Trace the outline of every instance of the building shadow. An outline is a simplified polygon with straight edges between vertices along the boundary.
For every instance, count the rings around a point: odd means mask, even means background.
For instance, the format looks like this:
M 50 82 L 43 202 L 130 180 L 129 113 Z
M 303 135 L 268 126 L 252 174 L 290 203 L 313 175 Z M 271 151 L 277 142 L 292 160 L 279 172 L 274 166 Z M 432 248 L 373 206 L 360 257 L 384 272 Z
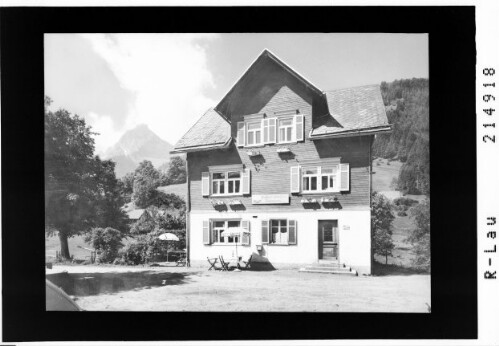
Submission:
M 268 259 L 269 258 L 262 256 L 265 252 L 263 251 L 260 253 L 253 252 L 252 254 L 251 265 L 249 270 L 254 271 L 272 271 L 276 270 L 276 269 Z
M 176 273 L 166 272 L 149 271 L 130 272 L 92 273 L 67 273 L 67 272 L 52 274 L 47 274 L 46 278 L 57 286 L 63 289 L 68 295 L 83 296 L 118 293 L 124 291 L 134 291 L 162 286 L 179 285 L 187 283 L 189 280 L 188 276 L 197 274 L 196 273 L 174 272 Z
M 342 209 L 342 206 L 340 202 L 338 201 L 335 201 L 331 202 L 323 202 L 323 205 L 325 209 Z
M 232 205 L 230 206 L 233 211 L 242 211 L 246 210 L 246 207 L 242 204 L 235 204 L 237 205 Z

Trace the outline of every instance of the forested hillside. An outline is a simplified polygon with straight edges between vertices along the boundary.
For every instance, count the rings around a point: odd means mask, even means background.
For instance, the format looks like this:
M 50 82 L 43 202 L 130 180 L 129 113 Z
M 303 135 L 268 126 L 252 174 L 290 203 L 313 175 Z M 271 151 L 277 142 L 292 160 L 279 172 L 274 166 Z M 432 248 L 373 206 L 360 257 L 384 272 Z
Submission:
M 396 80 L 392 83 L 382 82 L 381 87 L 383 100 L 386 107 L 388 120 L 393 126 L 393 130 L 390 134 L 378 135 L 373 146 L 373 156 L 389 159 L 399 160 L 404 163 L 399 173 L 398 187 L 401 191 L 411 194 L 430 194 L 429 140 L 429 79 L 415 79 Z

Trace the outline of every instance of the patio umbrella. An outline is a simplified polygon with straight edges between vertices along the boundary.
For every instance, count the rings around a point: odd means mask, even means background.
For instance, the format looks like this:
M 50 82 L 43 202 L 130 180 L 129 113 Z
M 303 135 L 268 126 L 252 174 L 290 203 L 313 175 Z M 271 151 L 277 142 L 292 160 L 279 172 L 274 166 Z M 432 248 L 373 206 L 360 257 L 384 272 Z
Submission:
M 175 234 L 171 233 L 162 233 L 158 238 L 158 239 L 168 241 L 179 241 L 179 239 Z M 166 248 L 167 258 L 167 263 L 168 261 L 168 243 Z
M 249 233 L 247 230 L 240 227 L 231 227 L 221 233 L 221 236 L 228 237 L 236 237 L 234 236 L 242 237 L 244 233 L 249 234 Z M 236 249 L 236 257 L 238 258 L 237 246 L 237 242 L 235 243 Z

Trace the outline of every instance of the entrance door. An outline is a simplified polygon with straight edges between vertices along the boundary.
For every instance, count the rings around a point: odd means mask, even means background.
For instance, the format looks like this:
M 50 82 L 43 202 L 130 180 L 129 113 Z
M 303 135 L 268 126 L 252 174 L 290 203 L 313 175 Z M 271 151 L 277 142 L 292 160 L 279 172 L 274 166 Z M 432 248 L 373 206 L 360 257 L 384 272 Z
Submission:
M 338 260 L 339 256 L 339 244 L 338 233 L 337 220 L 322 220 L 318 222 L 319 231 L 319 259 L 334 260 Z

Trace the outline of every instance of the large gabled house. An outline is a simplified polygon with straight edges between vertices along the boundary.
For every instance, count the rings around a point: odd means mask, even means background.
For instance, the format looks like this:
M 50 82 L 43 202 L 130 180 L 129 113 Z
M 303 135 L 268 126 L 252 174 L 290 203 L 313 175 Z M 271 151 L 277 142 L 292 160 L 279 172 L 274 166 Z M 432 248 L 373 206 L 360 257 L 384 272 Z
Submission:
M 272 263 L 274 267 L 299 265 L 325 260 L 346 263 L 361 273 L 371 273 L 371 218 L 370 205 L 371 183 L 371 147 L 376 134 L 390 131 L 379 85 L 372 85 L 329 91 L 322 91 L 270 52 L 265 49 L 231 89 L 213 109 L 208 110 L 176 144 L 173 153 L 186 153 L 187 169 L 187 221 L 188 261 L 206 263 L 206 257 L 232 256 L 237 242 L 238 256 L 256 254 Z M 223 236 L 223 230 L 244 229 L 242 236 Z

